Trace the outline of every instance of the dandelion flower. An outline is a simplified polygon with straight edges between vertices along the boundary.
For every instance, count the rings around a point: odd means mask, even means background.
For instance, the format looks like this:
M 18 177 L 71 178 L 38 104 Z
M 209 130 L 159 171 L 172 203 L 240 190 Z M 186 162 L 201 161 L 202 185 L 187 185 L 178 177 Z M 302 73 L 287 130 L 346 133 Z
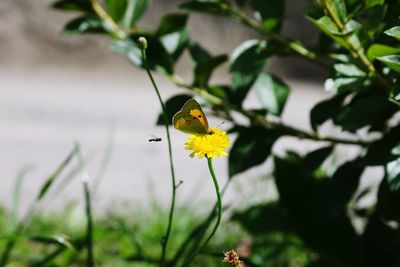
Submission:
M 206 157 L 213 160 L 216 156 L 223 157 L 229 154 L 223 150 L 229 148 L 230 144 L 230 141 L 225 131 L 221 131 L 220 129 L 212 127 L 207 135 L 193 135 L 189 136 L 185 143 L 185 149 L 194 151 L 190 155 L 190 157 L 198 156 L 200 158 Z

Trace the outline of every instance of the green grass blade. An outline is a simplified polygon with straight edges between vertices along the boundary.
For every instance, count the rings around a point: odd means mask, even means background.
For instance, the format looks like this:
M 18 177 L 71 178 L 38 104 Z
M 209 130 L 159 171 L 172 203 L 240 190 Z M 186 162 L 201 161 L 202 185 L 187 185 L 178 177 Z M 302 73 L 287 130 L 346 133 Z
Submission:
M 54 182 L 60 175 L 67 165 L 68 165 L 75 154 L 75 147 L 62 162 L 57 168 L 49 177 L 45 182 L 41 188 L 35 201 L 33 202 L 23 220 L 19 223 L 17 225 L 13 233 L 8 240 L 0 258 L 0 267 L 2 267 L 6 265 L 10 257 L 12 251 L 18 239 L 28 223 L 31 219 L 35 212 L 40 201 L 43 199 Z
M 85 238 L 86 243 L 87 253 L 87 262 L 86 260 L 87 267 L 94 267 L 95 265 L 93 247 L 94 247 L 93 240 L 93 230 L 94 232 L 91 204 L 91 198 L 89 186 L 88 181 L 89 183 L 89 177 L 85 169 L 85 165 L 84 161 L 79 144 L 77 144 L 75 150 L 79 163 L 81 174 L 81 180 L 83 185 L 85 202 L 85 212 L 87 220 L 86 235 L 86 240 Z

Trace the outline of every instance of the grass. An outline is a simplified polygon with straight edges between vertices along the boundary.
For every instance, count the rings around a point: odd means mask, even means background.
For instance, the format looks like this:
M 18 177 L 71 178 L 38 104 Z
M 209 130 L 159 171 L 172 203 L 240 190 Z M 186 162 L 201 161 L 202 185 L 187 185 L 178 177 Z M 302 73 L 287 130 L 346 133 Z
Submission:
M 119 212 L 111 211 L 94 218 L 94 230 L 93 235 L 96 266 L 133 266 L 144 267 L 157 266 L 161 251 L 160 239 L 164 233 L 167 222 L 167 212 L 153 206 L 147 210 L 133 210 L 127 208 Z M 9 266 L 15 267 L 24 266 L 85 266 L 87 257 L 85 249 L 86 228 L 86 216 L 82 207 L 72 205 L 59 213 L 43 214 L 37 214 L 26 228 L 19 241 L 10 255 Z M 215 239 L 211 241 L 206 251 L 208 255 L 200 255 L 192 266 L 221 266 L 222 253 L 235 247 L 244 239 L 243 233 L 238 226 L 231 222 L 224 222 L 218 231 Z M 180 207 L 177 211 L 176 219 L 173 226 L 169 248 L 167 252 L 167 258 L 171 258 L 192 228 L 204 217 L 198 214 L 194 214 L 190 208 Z M 10 233 L 7 231 L 11 213 L 2 208 L 0 212 L 0 251 L 5 248 L 6 238 Z

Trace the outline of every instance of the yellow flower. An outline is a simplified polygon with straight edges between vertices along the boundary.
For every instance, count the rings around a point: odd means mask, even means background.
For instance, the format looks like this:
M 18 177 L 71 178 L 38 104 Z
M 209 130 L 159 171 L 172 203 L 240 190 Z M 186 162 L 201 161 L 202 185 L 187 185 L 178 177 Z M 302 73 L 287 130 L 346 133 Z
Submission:
M 225 131 L 221 131 L 220 129 L 212 127 L 209 132 L 209 134 L 203 135 L 193 135 L 189 136 L 185 143 L 185 149 L 194 151 L 190 155 L 190 157 L 198 156 L 200 158 L 206 157 L 212 159 L 213 159 L 217 156 L 221 157 L 229 154 L 223 150 L 230 147 L 230 141 Z

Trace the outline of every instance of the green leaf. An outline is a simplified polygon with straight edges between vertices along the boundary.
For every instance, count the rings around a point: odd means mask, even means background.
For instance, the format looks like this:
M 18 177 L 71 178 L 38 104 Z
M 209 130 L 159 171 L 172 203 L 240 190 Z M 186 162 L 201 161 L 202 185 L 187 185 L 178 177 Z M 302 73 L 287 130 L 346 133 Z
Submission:
M 388 163 L 385 167 L 385 176 L 380 185 L 378 193 L 378 199 L 377 210 L 380 216 L 384 220 L 394 220 L 400 223 L 400 163 L 400 159 L 398 158 Z
M 330 186 L 332 180 L 327 177 L 320 178 L 310 169 L 309 173 L 303 169 L 304 160 L 301 158 L 284 158 L 274 157 L 274 164 L 275 167 L 274 174 L 276 184 L 282 205 L 286 208 L 291 216 L 291 221 L 297 231 L 301 236 L 306 245 L 323 254 L 336 259 L 341 262 L 344 266 L 356 266 L 361 248 L 358 235 L 354 229 L 345 209 L 343 207 L 339 209 L 334 203 L 337 191 Z M 320 163 L 326 155 L 321 154 L 322 159 L 319 160 Z
M 229 173 L 230 177 L 247 170 L 262 163 L 267 159 L 270 154 L 272 147 L 276 140 L 280 137 L 280 133 L 275 130 L 270 130 L 263 127 L 255 126 L 254 127 L 242 129 L 239 133 L 238 137 L 235 141 L 229 154 Z
M 238 47 L 233 51 L 230 61 L 230 66 L 229 70 L 232 76 L 232 80 L 233 90 L 235 93 L 235 104 L 241 104 L 248 92 L 260 73 L 263 71 L 269 52 L 267 48 L 267 42 L 259 40 L 249 40 L 244 42 Z
M 363 43 L 365 43 L 369 44 L 369 43 L 374 41 L 376 35 L 381 33 L 381 32 L 385 26 L 385 19 L 387 12 L 387 6 L 381 5 L 376 5 L 366 10 L 364 15 L 362 15 L 366 18 L 362 21 L 362 28 L 360 34 L 361 35 L 363 39 Z
M 400 73 L 400 56 L 394 55 L 390 55 L 388 56 L 378 57 L 377 59 L 382 62 L 388 67 L 393 70 Z
M 384 33 L 387 35 L 397 39 L 398 40 L 400 40 L 400 26 L 396 26 L 392 28 L 385 31 Z
M 57 1 L 50 6 L 53 8 L 68 11 L 76 11 L 93 12 L 93 10 L 92 5 L 90 0 L 59 0 L 61 1 Z
M 47 193 L 49 189 L 55 181 L 60 175 L 63 171 L 68 165 L 72 159 L 75 155 L 75 146 L 74 148 L 69 154 L 62 162 L 52 174 L 47 178 L 45 182 L 42 186 L 36 198 L 37 201 L 41 200 Z
M 289 214 L 285 208 L 278 202 L 273 202 L 265 204 L 253 206 L 246 210 L 239 212 L 235 212 L 231 218 L 232 221 L 237 221 L 250 233 L 254 236 L 271 232 L 275 232 L 279 231 L 284 232 L 294 232 L 294 227 L 291 222 Z
M 141 51 L 134 42 L 140 37 L 146 37 L 148 44 L 146 51 L 147 57 L 147 61 L 150 69 L 156 71 L 160 73 L 173 74 L 173 66 L 174 62 L 172 57 L 165 48 L 158 38 L 154 35 L 150 33 L 138 33 L 130 35 L 130 40 L 125 40 L 126 54 L 131 62 L 135 65 L 145 68 L 142 61 Z
M 179 58 L 182 54 L 188 45 L 189 41 L 189 35 L 186 29 L 185 29 L 181 31 L 168 34 L 161 37 L 160 40 L 162 44 L 170 55 L 173 60 L 172 64 L 176 64 Z
M 185 102 L 192 98 L 192 96 L 184 94 L 180 94 L 174 96 L 170 98 L 165 102 L 165 106 L 167 115 L 168 123 L 170 126 L 172 123 L 172 118 L 182 107 Z M 162 113 L 158 117 L 157 121 L 157 125 L 164 125 L 164 118 Z
M 349 20 L 345 25 L 345 29 L 341 33 L 335 23 L 332 20 L 332 19 L 326 16 L 324 16 L 317 20 L 310 17 L 307 18 L 314 24 L 323 32 L 335 41 L 342 46 L 347 49 L 353 49 L 355 47 L 362 50 L 361 43 L 356 34 L 360 30 L 361 26 L 359 23 L 353 20 Z
M 390 93 L 390 101 L 391 101 L 399 106 L 400 106 L 400 79 L 397 79 L 393 87 L 393 88 Z
M 59 235 L 34 235 L 29 237 L 29 240 L 39 243 L 47 245 L 55 245 L 53 244 L 60 246 L 70 249 L 74 250 L 74 246 L 71 243 L 66 237 Z
M 116 23 L 120 22 L 123 17 L 128 4 L 127 1 L 129 0 L 105 0 L 106 8 L 107 8 L 107 12 Z
M 142 17 L 148 6 L 148 0 L 127 0 L 128 2 L 126 10 L 123 19 L 123 25 L 124 29 L 128 32 L 137 24 L 138 20 Z
M 157 35 L 161 36 L 175 32 L 181 31 L 182 29 L 186 27 L 187 19 L 188 19 L 188 15 L 183 13 L 174 13 L 164 16 L 161 20 L 159 26 L 157 30 Z
M 317 128 L 326 121 L 332 118 L 342 109 L 343 103 L 349 92 L 345 92 L 334 95 L 332 98 L 323 101 L 319 103 L 314 106 L 310 113 L 310 117 L 311 125 L 314 131 L 317 131 Z
M 364 170 L 364 167 L 358 163 L 358 159 L 354 161 L 347 162 L 340 166 L 335 172 L 331 178 L 329 186 L 330 188 L 332 209 L 343 210 L 347 207 L 348 203 L 351 201 L 355 194 L 359 185 L 360 179 Z
M 361 162 L 363 164 L 367 166 L 374 166 L 383 165 L 389 162 L 394 160 L 397 156 L 393 155 L 393 150 L 400 142 L 399 138 L 400 134 L 400 126 L 396 126 L 391 129 L 387 132 L 385 134 L 382 138 L 376 141 L 369 146 L 367 151 Z
M 198 44 L 194 43 L 189 46 L 189 51 L 193 61 L 194 67 L 194 81 L 193 83 L 195 86 L 204 87 L 206 86 L 214 70 L 219 66 L 225 62 L 229 58 L 225 55 L 211 56 L 208 51 L 207 51 Z
M 227 8 L 227 3 L 223 3 L 222 1 L 216 0 L 194 0 L 196 1 L 192 1 L 181 4 L 180 7 L 181 8 L 188 11 L 197 12 L 201 12 L 213 14 L 215 15 L 226 16 L 231 14 L 228 7 Z
M 386 96 L 376 91 L 375 88 L 371 88 L 368 92 L 360 92 L 352 99 L 350 103 L 343 108 L 333 119 L 336 125 L 340 125 L 343 129 L 348 131 L 353 132 L 357 130 L 366 126 L 370 126 L 380 122 L 384 121 L 390 117 L 396 110 L 393 104 L 388 101 Z
M 301 171 L 307 173 L 311 173 L 315 172 L 318 168 L 320 168 L 323 163 L 332 152 L 334 147 L 332 146 L 326 146 L 313 151 L 304 156 L 301 166 Z
M 257 20 L 261 22 L 262 27 L 268 31 L 277 31 L 281 29 L 284 17 L 285 7 L 285 0 L 251 0 L 251 7 L 253 8 L 254 14 Z
M 369 8 L 370 8 L 376 5 L 383 5 L 385 1 L 386 0 L 365 0 L 366 2 L 366 7 Z
M 84 16 L 74 19 L 66 24 L 61 32 L 68 35 L 71 34 L 92 33 L 102 33 L 106 32 L 105 25 L 104 26 L 102 19 L 101 21 L 98 17 L 92 16 Z
M 178 59 L 184 50 L 187 46 L 189 42 L 189 35 L 186 29 L 187 18 L 188 18 L 187 14 L 177 13 L 173 13 L 175 14 L 170 14 L 163 17 L 160 23 L 158 30 L 156 31 L 156 35 L 160 36 L 160 40 L 163 45 L 167 51 L 173 58 L 173 63 L 176 63 Z
M 323 32 L 337 42 L 337 43 L 346 48 L 350 48 L 345 38 L 339 33 L 339 30 L 335 23 L 332 20 L 332 19 L 326 16 L 324 16 L 317 20 L 310 17 L 306 17 L 314 24 Z
M 367 52 L 367 55 L 368 59 L 372 61 L 377 58 L 380 57 L 397 54 L 400 53 L 400 48 L 398 48 L 382 44 L 372 44 L 369 48 Z
M 271 113 L 279 116 L 282 112 L 290 91 L 289 87 L 281 80 L 277 76 L 269 75 L 262 73 L 257 79 L 254 86 L 256 89 L 260 98 L 260 100 L 264 107 Z
M 329 0 L 325 2 L 327 2 L 327 5 L 329 5 L 332 11 L 332 16 L 336 17 L 341 23 L 345 24 L 347 21 L 347 14 L 345 2 L 342 0 Z
M 343 64 L 339 63 L 334 65 L 335 76 L 342 77 L 366 77 L 367 75 L 364 71 L 357 66 L 353 64 Z

